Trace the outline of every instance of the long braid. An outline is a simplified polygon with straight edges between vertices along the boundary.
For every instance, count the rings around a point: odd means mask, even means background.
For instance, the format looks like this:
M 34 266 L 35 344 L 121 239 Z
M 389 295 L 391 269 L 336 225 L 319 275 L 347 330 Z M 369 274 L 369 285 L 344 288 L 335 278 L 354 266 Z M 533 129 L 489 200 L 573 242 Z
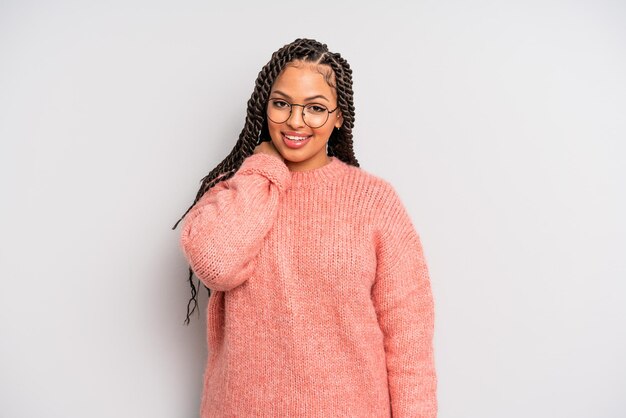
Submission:
M 261 141 L 269 139 L 265 110 L 273 83 L 288 64 L 296 62 L 303 62 L 328 65 L 332 69 L 333 77 L 327 76 L 326 81 L 337 90 L 338 103 L 344 120 L 341 128 L 333 130 L 328 142 L 328 156 L 334 156 L 348 164 L 359 167 L 359 163 L 354 155 L 352 133 L 355 116 L 352 85 L 352 72 L 348 63 L 338 54 L 329 52 L 326 45 L 312 39 L 299 38 L 273 53 L 270 60 L 259 72 L 252 95 L 247 103 L 247 111 L 244 126 L 235 145 L 229 154 L 201 180 L 201 185 L 192 204 L 171 229 L 175 229 L 182 220 L 206 192 L 218 183 L 232 177 L 247 157 L 253 154 L 256 147 Z M 197 289 L 193 279 L 193 271 L 190 265 L 188 281 L 191 289 L 191 297 L 188 302 L 185 324 L 189 324 L 191 314 L 197 309 Z M 204 285 L 210 297 L 211 291 Z M 196 284 L 200 287 L 201 283 L 199 279 Z M 334 86 L 330 78 L 334 78 Z
M 352 77 L 352 71 L 347 61 L 338 54 L 334 54 L 330 53 L 325 56 L 321 63 L 330 66 L 335 74 L 336 90 L 343 93 L 338 95 L 338 104 L 342 112 L 343 118 L 343 124 L 337 133 L 336 129 L 329 140 L 329 154 L 335 155 L 342 160 L 350 164 L 359 167 L 358 162 L 354 154 L 352 130 L 354 126 L 355 114 L 355 110 L 353 102 Z

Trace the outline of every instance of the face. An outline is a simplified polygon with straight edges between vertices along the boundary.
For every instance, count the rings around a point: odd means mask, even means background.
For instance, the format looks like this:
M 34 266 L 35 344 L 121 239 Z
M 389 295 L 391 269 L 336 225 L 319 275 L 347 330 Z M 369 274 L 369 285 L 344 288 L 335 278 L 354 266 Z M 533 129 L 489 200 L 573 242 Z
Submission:
M 277 123 L 267 118 L 268 128 L 273 144 L 284 159 L 287 166 L 293 171 L 309 170 L 323 166 L 329 162 L 326 150 L 327 143 L 334 128 L 339 128 L 343 122 L 340 111 L 337 107 L 337 98 L 336 91 L 325 80 L 323 75 L 313 66 L 307 64 L 296 66 L 287 65 L 275 81 L 270 92 L 268 107 L 273 105 L 271 99 L 279 99 L 284 102 L 277 102 L 279 106 L 285 103 L 305 105 L 315 103 L 323 105 L 330 111 L 337 108 L 334 112 L 330 113 L 327 120 L 322 126 L 315 128 L 310 127 L 303 121 L 301 106 L 292 106 L 291 114 L 285 122 Z M 288 137 L 307 138 L 303 143 L 292 141 Z

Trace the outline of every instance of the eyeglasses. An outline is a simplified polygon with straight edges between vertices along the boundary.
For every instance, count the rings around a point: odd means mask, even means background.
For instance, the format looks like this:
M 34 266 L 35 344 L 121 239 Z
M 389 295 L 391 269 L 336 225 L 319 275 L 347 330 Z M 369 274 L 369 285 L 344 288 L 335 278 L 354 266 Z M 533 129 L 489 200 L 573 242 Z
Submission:
M 314 129 L 323 126 L 327 121 L 329 117 L 329 114 L 335 112 L 339 106 L 332 110 L 328 110 L 326 106 L 316 103 L 312 103 L 304 105 L 300 104 L 292 104 L 280 99 L 270 99 L 267 106 L 267 116 L 272 122 L 280 124 L 286 122 L 291 116 L 293 106 L 302 106 L 302 117 L 305 124 Z

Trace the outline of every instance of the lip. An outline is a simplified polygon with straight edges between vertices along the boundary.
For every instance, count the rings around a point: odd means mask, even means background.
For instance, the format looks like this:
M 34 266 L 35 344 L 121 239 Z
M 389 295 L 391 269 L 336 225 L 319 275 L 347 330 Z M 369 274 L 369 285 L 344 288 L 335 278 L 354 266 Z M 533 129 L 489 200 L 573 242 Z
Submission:
M 282 134 L 291 136 L 300 137 L 307 137 L 311 136 L 310 134 L 302 133 L 291 131 L 284 131 L 286 132 L 281 132 Z
M 293 134 L 293 135 L 291 133 L 283 132 L 281 136 L 282 136 L 283 142 L 287 147 L 293 149 L 297 149 L 301 148 L 307 144 L 311 139 L 312 135 Z M 308 138 L 300 141 L 296 141 L 288 139 L 285 135 L 295 136 L 306 137 Z

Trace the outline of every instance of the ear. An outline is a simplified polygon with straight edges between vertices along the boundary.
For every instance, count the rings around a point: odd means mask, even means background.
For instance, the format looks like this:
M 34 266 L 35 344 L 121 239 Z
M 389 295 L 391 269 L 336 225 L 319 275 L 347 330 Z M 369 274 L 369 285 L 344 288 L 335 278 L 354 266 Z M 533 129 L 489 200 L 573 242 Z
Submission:
M 338 110 L 338 115 L 335 122 L 334 126 L 338 129 L 342 126 L 343 122 L 343 116 L 341 112 L 339 111 Z

